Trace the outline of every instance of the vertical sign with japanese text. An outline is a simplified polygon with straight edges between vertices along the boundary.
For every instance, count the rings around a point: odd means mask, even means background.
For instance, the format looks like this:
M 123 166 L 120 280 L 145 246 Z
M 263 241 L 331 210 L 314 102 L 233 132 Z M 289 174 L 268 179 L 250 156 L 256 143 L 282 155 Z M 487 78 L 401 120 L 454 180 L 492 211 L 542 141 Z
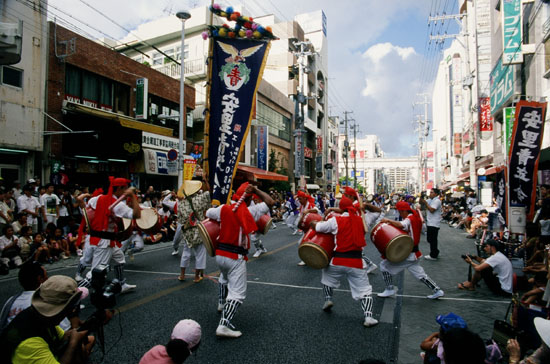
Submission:
M 508 107 L 503 109 L 504 115 L 504 120 L 506 144 L 506 153 L 508 153 L 510 149 L 512 133 L 515 122 L 515 107 Z
M 493 131 L 493 120 L 491 112 L 490 98 L 487 97 L 479 99 L 479 124 L 481 132 L 488 132 Z
M 501 108 L 514 94 L 516 90 L 516 65 L 509 65 L 503 66 L 502 57 L 497 63 L 491 72 L 490 77 L 490 110 L 493 115 L 501 109 Z
M 524 205 L 529 219 L 533 219 L 534 208 L 537 172 L 543 133 L 543 126 L 545 118 L 546 103 L 531 102 L 522 100 L 516 105 L 515 122 L 512 134 L 509 156 L 509 178 L 508 178 L 510 201 L 510 205 Z
M 501 211 L 501 215 L 507 220 L 507 212 L 506 195 L 507 197 L 506 188 L 506 169 L 504 168 L 496 174 L 496 178 L 494 194 L 495 199 L 497 206 Z
M 522 0 L 502 0 L 502 20 L 503 42 L 502 64 L 507 65 L 514 63 L 523 63 L 523 57 L 521 49 L 522 37 Z
M 208 158 L 209 180 L 212 190 L 212 204 L 224 204 L 229 202 L 230 192 L 233 186 L 233 179 L 236 172 L 238 163 L 250 126 L 257 92 L 262 76 L 271 43 L 257 40 L 217 37 L 212 37 L 213 51 L 211 62 L 210 98 L 209 123 Z
M 257 131 L 257 166 L 259 169 L 268 170 L 268 126 L 264 125 L 259 125 L 256 127 Z

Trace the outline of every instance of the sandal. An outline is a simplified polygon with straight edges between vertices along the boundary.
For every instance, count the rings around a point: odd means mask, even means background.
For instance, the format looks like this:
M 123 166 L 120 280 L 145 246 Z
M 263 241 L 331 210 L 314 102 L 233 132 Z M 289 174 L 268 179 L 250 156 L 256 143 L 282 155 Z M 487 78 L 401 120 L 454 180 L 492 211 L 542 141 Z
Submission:
M 185 277 L 178 276 L 178 278 L 177 279 L 181 282 L 185 281 Z
M 458 289 L 462 290 L 473 291 L 476 289 L 472 287 L 468 287 L 463 284 L 464 283 L 459 283 L 458 285 Z
M 203 279 L 203 277 L 201 276 L 197 277 L 193 280 L 194 283 L 198 283 L 202 281 Z

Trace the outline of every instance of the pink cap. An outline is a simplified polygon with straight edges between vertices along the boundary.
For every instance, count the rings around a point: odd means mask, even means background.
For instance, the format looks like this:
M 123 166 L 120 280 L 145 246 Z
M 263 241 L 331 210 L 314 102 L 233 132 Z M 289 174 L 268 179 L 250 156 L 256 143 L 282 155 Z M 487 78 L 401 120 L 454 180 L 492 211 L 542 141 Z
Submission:
M 186 319 L 178 322 L 174 328 L 171 335 L 171 339 L 179 339 L 184 341 L 188 344 L 188 348 L 191 349 L 199 343 L 201 339 L 201 326 L 195 321 L 190 319 Z

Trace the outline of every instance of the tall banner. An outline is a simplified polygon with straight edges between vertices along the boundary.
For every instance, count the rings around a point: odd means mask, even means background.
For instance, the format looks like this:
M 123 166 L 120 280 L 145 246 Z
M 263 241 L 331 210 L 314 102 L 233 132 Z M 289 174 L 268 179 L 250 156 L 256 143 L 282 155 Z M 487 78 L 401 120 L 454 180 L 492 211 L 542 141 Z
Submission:
M 515 205 L 525 205 L 528 218 L 532 220 L 534 213 L 534 207 L 538 165 L 543 134 L 543 126 L 545 118 L 546 103 L 531 102 L 522 100 L 517 103 L 516 107 L 515 122 L 512 134 L 509 156 L 509 186 L 510 204 Z
M 504 219 L 507 219 L 507 212 L 506 195 L 507 197 L 506 188 L 506 170 L 504 167 L 501 171 L 496 174 L 496 179 L 494 193 L 495 200 L 498 208 L 499 208 Z
M 256 127 L 257 131 L 257 166 L 259 169 L 268 170 L 268 126 L 264 125 L 260 125 Z
M 507 107 L 503 109 L 504 115 L 504 125 L 505 129 L 506 145 L 506 152 L 510 151 L 511 139 L 514 125 L 515 121 L 515 107 Z
M 208 157 L 209 175 L 209 181 L 212 188 L 212 203 L 217 204 L 229 202 L 229 194 L 232 188 L 233 178 L 236 172 L 238 163 L 249 129 L 253 113 L 253 106 L 256 100 L 256 93 L 261 80 L 266 61 L 270 43 L 265 41 L 248 39 L 218 37 L 214 36 L 213 41 L 212 67 L 209 98 L 210 102 Z
M 490 97 L 486 97 L 484 98 L 479 98 L 479 124 L 481 132 L 489 132 L 493 131 L 493 120 L 491 112 Z
M 502 20 L 503 42 L 503 48 L 502 63 L 505 65 L 513 63 L 523 63 L 523 55 L 521 50 L 522 34 L 522 0 L 502 0 Z

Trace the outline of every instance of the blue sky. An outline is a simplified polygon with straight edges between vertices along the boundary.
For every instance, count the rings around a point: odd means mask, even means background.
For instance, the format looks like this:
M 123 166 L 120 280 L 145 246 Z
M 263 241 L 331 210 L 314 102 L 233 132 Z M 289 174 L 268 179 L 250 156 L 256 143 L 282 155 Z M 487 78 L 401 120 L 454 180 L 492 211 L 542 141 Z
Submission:
M 327 17 L 329 59 L 328 82 L 330 112 L 334 115 L 343 115 L 343 111 L 352 111 L 362 133 L 379 135 L 383 149 L 387 156 L 413 156 L 416 151 L 415 143 L 417 139 L 412 122 L 415 112 L 410 105 L 418 99 L 417 94 L 430 91 L 437 63 L 440 52 L 426 46 L 427 22 L 430 13 L 443 12 L 446 3 L 448 13 L 456 12 L 457 0 L 444 1 L 436 0 L 241 0 L 231 2 L 219 1 L 223 7 L 243 3 L 253 17 L 272 13 L 283 21 L 291 19 L 297 14 L 323 9 Z M 120 39 L 128 33 L 91 9 L 87 3 L 128 29 L 133 29 L 140 23 L 175 13 L 179 9 L 210 4 L 210 1 L 198 0 L 187 1 L 175 0 L 119 0 L 114 2 L 110 0 L 49 0 L 49 4 L 75 17 L 70 18 L 54 8 L 52 12 L 92 34 L 98 33 L 82 24 L 78 24 L 75 18 L 94 25 L 116 39 Z M 456 25 L 452 24 L 448 32 L 456 31 Z

